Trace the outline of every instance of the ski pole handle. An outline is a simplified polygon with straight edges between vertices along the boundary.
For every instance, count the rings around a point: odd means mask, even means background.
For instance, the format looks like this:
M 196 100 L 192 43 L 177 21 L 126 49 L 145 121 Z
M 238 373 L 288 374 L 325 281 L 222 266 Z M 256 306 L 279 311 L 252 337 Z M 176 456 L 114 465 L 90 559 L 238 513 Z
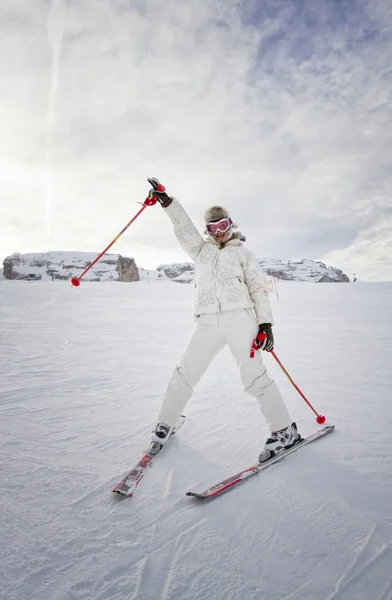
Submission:
M 260 349 L 260 348 L 263 344 L 267 336 L 264 332 L 260 332 L 257 336 L 253 342 L 250 352 L 250 357 L 254 359 L 255 352 Z M 273 352 L 273 350 L 267 350 L 267 352 Z

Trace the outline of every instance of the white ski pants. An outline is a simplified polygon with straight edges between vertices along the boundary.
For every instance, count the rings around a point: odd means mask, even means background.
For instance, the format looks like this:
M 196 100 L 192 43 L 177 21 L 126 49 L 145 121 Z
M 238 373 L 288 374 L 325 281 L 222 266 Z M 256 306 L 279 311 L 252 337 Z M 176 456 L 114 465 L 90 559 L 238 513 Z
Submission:
M 171 426 L 177 424 L 185 406 L 193 394 L 193 389 L 207 369 L 212 360 L 227 344 L 240 370 L 244 391 L 256 398 L 271 432 L 282 429 L 291 424 L 291 419 L 282 397 L 274 381 L 269 378 L 265 367 L 263 363 L 261 350 L 256 352 L 254 358 L 250 358 L 250 351 L 253 341 L 257 334 L 258 326 L 253 311 L 246 309 L 240 309 L 214 314 L 201 315 L 196 319 L 197 325 L 183 356 L 180 362 L 176 367 L 168 384 L 157 420 Z

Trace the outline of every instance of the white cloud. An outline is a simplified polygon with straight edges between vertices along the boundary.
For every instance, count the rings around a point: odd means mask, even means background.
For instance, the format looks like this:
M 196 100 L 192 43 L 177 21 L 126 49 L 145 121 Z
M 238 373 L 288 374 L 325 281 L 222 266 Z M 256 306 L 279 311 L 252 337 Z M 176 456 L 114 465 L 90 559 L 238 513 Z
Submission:
M 167 0 L 132 1 L 19 0 L 17 8 L 11 0 L 3 1 L 0 28 L 3 50 L 0 59 L 0 155 L 2 168 L 0 182 L 0 257 L 15 251 L 66 249 L 101 251 L 130 219 L 149 190 L 145 177 L 155 175 L 184 203 L 200 228 L 205 207 L 217 202 L 227 205 L 248 239 L 249 247 L 260 256 L 330 260 L 368 277 L 392 278 L 390 226 L 392 180 L 391 75 L 391 12 L 387 2 L 361 2 L 349 12 L 336 16 L 328 2 L 304 3 L 301 15 L 295 2 L 259 3 Z M 117 251 L 134 256 L 142 267 L 185 258 L 158 206 L 147 210 L 114 246 Z
M 333 251 L 327 254 L 325 258 L 329 264 L 340 264 L 342 269 L 349 275 L 354 272 L 359 280 L 378 281 L 391 281 L 392 232 L 392 217 L 391 215 L 381 222 L 365 231 L 361 232 L 351 246 L 341 251 Z

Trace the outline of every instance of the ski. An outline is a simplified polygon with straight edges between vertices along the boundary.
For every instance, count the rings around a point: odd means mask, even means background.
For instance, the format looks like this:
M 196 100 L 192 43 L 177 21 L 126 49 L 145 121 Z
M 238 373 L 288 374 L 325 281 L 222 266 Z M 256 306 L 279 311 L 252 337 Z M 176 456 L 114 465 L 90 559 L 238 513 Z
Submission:
M 186 495 L 202 499 L 209 499 L 215 497 L 242 482 L 248 478 L 276 463 L 290 454 L 298 450 L 304 446 L 311 443 L 335 430 L 335 426 L 331 425 L 323 428 L 305 438 L 303 438 L 292 447 L 290 449 L 281 451 L 280 453 L 268 459 L 263 462 L 259 462 L 212 486 L 201 492 L 194 492 L 190 491 L 186 492 Z
M 169 441 L 163 446 L 159 446 L 159 444 L 153 445 L 148 449 L 134 467 L 132 467 L 116 486 L 111 490 L 114 492 L 128 498 L 132 497 L 135 490 L 143 478 L 147 470 L 152 464 L 156 457 L 169 442 Z M 185 420 L 185 416 L 182 415 L 180 423 L 173 431 L 170 437 L 172 437 L 179 429 L 183 424 Z

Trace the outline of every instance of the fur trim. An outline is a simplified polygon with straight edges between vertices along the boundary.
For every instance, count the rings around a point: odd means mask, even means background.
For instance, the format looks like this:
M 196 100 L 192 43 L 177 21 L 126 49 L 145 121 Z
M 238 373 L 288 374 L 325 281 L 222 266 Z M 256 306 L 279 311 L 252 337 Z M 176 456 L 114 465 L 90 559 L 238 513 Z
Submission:
M 246 237 L 240 232 L 235 232 L 231 237 L 229 241 L 232 239 L 237 239 L 242 242 L 244 242 L 246 241 Z
M 211 206 L 205 213 L 204 218 L 206 223 L 218 221 L 224 218 L 229 218 L 229 214 L 228 210 L 221 206 Z
M 245 242 L 246 241 L 246 237 L 240 232 L 233 233 L 232 229 L 228 231 L 228 235 L 223 239 L 222 243 L 219 243 L 215 236 L 210 235 L 207 231 L 205 233 L 207 234 L 207 238 L 206 238 L 208 242 L 213 243 L 221 247 L 221 248 L 225 247 L 227 243 L 231 241 L 236 239 L 241 242 Z

